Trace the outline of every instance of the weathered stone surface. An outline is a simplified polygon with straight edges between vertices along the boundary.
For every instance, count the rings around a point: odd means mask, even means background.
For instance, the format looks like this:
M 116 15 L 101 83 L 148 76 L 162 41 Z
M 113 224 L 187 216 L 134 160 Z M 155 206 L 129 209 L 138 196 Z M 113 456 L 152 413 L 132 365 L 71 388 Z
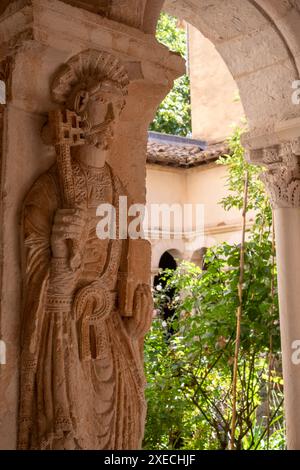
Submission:
M 21 334 L 21 382 L 18 449 L 135 449 L 141 446 L 145 416 L 144 381 L 140 344 L 151 322 L 152 314 L 152 298 L 148 276 L 142 276 L 141 264 L 135 262 L 139 256 L 147 256 L 147 242 L 139 240 L 120 240 L 119 235 L 120 228 L 117 221 L 116 239 L 98 238 L 96 213 L 101 204 L 111 204 L 119 215 L 120 209 L 120 197 L 127 197 L 122 184 L 105 161 L 110 153 L 116 125 L 126 101 L 129 79 L 122 62 L 110 53 L 87 50 L 70 59 L 57 73 L 51 87 L 53 100 L 62 105 L 62 109 L 50 111 L 48 124 L 56 154 L 56 163 L 36 181 L 26 196 L 23 211 L 24 251 L 24 307 Z
M 199 31 L 195 28 L 189 25 L 188 29 L 189 39 L 189 61 L 191 96 L 192 126 L 193 136 L 211 142 L 220 142 L 226 139 L 230 133 L 233 124 L 239 125 L 244 114 L 243 105 L 239 98 L 238 87 L 230 72 L 223 58 L 211 42 Z M 218 121 L 216 126 L 216 116 L 218 116 Z
M 287 440 L 288 448 L 292 450 L 299 450 L 300 442 L 299 411 L 298 402 L 300 394 L 300 384 L 297 361 L 291 359 L 291 352 L 300 334 L 300 323 L 298 314 L 299 300 L 299 288 L 300 278 L 298 249 L 299 241 L 300 213 L 300 154 L 299 123 L 297 119 L 285 124 L 285 136 L 279 144 L 252 149 L 248 154 L 253 163 L 259 164 L 265 167 L 262 177 L 270 196 L 273 209 L 276 245 L 279 294 L 279 302 L 281 333 L 281 341 L 283 368 L 283 375 L 285 390 L 285 416 L 287 428 Z M 290 134 L 298 128 L 298 134 L 296 138 L 288 141 L 288 126 Z
M 184 1 L 176 0 L 166 0 L 165 4 L 165 8 L 169 11 L 175 14 L 187 16 L 190 23 L 196 26 L 195 22 L 201 21 L 201 30 L 204 35 L 214 42 L 219 42 L 226 41 L 233 38 L 247 34 L 254 33 L 264 28 L 269 21 L 247 0 L 242 3 L 238 0 L 203 0 L 199 1 L 195 0 Z
M 80 9 L 88 11 L 141 30 L 153 33 L 155 30 L 155 26 L 163 0 L 133 0 L 61 0 L 65 3 Z M 34 0 L 2 0 L 0 7 L 0 15 L 4 13 L 8 15 L 27 4 L 27 5 L 34 4 Z
M 1 174 L 1 334 L 7 345 L 8 364 L 0 368 L 0 416 L 1 428 L 0 445 L 4 448 L 16 448 L 19 381 L 20 326 L 23 312 L 22 303 L 28 293 L 23 269 L 26 265 L 21 237 L 22 209 L 35 180 L 45 174 L 61 153 L 43 142 L 41 132 L 49 112 L 58 109 L 51 99 L 50 84 L 59 67 L 78 54 L 91 49 L 114 55 L 124 66 L 129 80 L 125 106 L 116 123 L 114 140 L 110 144 L 107 159 L 113 173 L 120 181 L 133 202 L 145 202 L 145 173 L 147 130 L 156 108 L 171 86 L 174 78 L 184 73 L 184 68 L 179 58 L 157 43 L 152 34 L 144 34 L 143 30 L 153 33 L 161 1 L 142 1 L 134 0 L 87 2 L 76 1 L 76 7 L 58 0 L 18 0 L 11 2 L 1 1 L 0 36 L 0 67 L 9 57 L 9 65 L 6 69 L 7 103 L 3 115 Z M 299 77 L 299 22 L 300 2 L 296 0 L 281 0 L 275 3 L 268 0 L 168 0 L 165 7 L 186 19 L 218 47 L 239 86 L 242 101 L 250 129 L 248 140 L 254 149 L 279 143 L 278 124 L 299 117 L 299 109 L 291 100 L 292 82 Z M 291 331 L 300 332 L 297 311 L 299 300 L 296 294 L 299 284 L 298 258 L 288 248 L 295 245 L 298 254 L 299 208 L 295 207 L 281 207 L 277 210 L 276 231 L 278 236 L 281 303 L 282 307 L 284 368 L 287 372 L 286 391 L 289 445 L 292 449 L 300 446 L 299 420 L 294 417 L 293 407 L 299 408 L 299 385 L 294 368 L 289 368 Z M 75 448 L 74 433 L 67 428 L 67 435 L 56 436 L 56 421 L 50 418 L 54 430 L 48 441 L 29 427 L 32 414 L 24 416 L 23 426 L 28 427 L 20 447 L 49 447 Z M 94 435 L 94 442 L 89 441 L 94 426 L 89 424 L 86 435 L 80 435 L 79 447 L 102 447 L 103 441 Z M 141 256 L 133 250 L 130 265 L 133 269 L 135 255 L 146 274 L 150 272 L 150 263 L 146 252 Z M 104 432 L 108 446 L 132 447 L 134 443 L 127 438 L 112 445 L 113 437 Z M 46 325 L 60 329 L 65 320 L 55 323 L 49 317 Z M 58 263 L 54 268 L 55 280 L 61 274 L 60 269 L 67 267 Z M 44 310 L 53 305 L 51 294 L 41 306 Z M 287 258 L 291 268 L 287 278 L 284 262 Z M 34 322 L 27 336 L 32 338 L 37 326 Z M 72 382 L 66 373 L 59 385 Z M 42 336 L 43 345 L 53 345 L 50 340 Z M 57 344 L 62 344 L 61 334 L 56 334 Z M 40 193 L 30 199 L 33 207 Z M 28 399 L 21 389 L 26 409 Z M 143 412 L 139 410 L 133 415 L 142 418 Z M 287 231 L 284 224 L 291 224 L 293 230 Z M 134 291 L 131 286 L 128 290 L 130 299 Z M 78 356 L 77 366 L 86 355 Z M 134 439 L 141 433 L 133 432 Z M 33 431 L 34 438 L 27 439 Z M 48 220 L 48 228 L 53 226 Z
M 164 3 L 166 9 L 189 22 L 203 33 L 215 46 L 220 53 L 238 85 L 242 102 L 252 135 L 272 133 L 278 121 L 292 118 L 299 114 L 299 110 L 292 102 L 292 82 L 299 77 L 299 30 L 296 26 L 299 22 L 299 2 L 290 0 L 275 2 L 264 0 L 257 2 L 246 0 L 242 2 L 235 0 L 219 0 L 209 1 L 205 0 L 198 2 L 194 0 L 168 0 Z
M 29 206 L 33 208 L 42 201 L 47 184 L 40 191 L 34 192 L 34 182 L 48 178 L 49 172 L 57 158 L 54 146 L 44 141 L 45 135 L 44 128 L 49 113 L 61 106 L 54 102 L 51 85 L 59 70 L 73 57 L 86 50 L 92 50 L 115 57 L 120 61 L 127 77 L 125 102 L 121 114 L 115 114 L 114 137 L 108 146 L 106 158 L 113 175 L 109 187 L 118 179 L 131 201 L 144 203 L 145 199 L 145 174 L 147 131 L 156 108 L 172 85 L 173 79 L 184 71 L 183 62 L 177 55 L 171 54 L 151 36 L 138 30 L 56 0 L 35 0 L 31 2 L 18 3 L 19 8 L 12 9 L 0 18 L 1 60 L 9 56 L 11 63 L 6 83 L 9 93 L 4 112 L 4 120 L 1 198 L 1 218 L 6 222 L 1 224 L 1 244 L 3 256 L 1 262 L 1 334 L 7 345 L 7 364 L 0 369 L 0 448 L 16 448 L 19 399 L 20 326 L 21 322 L 28 342 L 23 343 L 21 409 L 19 446 L 23 448 L 61 447 L 74 448 L 74 440 L 70 439 L 72 432 L 67 430 L 65 438 L 58 432 L 59 415 L 49 421 L 52 425 L 53 435 L 45 435 L 30 427 L 30 421 L 36 423 L 33 416 L 28 416 L 28 407 L 35 400 L 26 384 L 40 376 L 42 369 L 35 369 L 35 362 L 27 364 L 28 345 L 34 337 L 35 328 L 26 322 L 26 312 L 34 315 L 34 308 L 24 308 L 23 300 L 41 297 L 41 289 L 29 292 L 25 274 L 27 264 L 21 236 L 23 221 L 33 229 L 30 215 L 23 217 L 24 201 L 30 201 Z M 130 448 L 141 444 L 144 410 L 135 408 L 142 404 L 143 386 L 141 381 L 139 387 L 133 386 L 137 397 L 133 409 L 129 402 L 127 419 L 137 426 L 133 433 L 119 429 L 118 440 L 109 424 L 112 414 L 107 422 L 108 430 L 105 439 L 97 438 L 104 430 L 95 430 L 92 418 L 84 429 L 78 415 L 76 431 L 81 437 L 77 447 L 100 448 L 104 446 Z M 133 328 L 132 305 L 137 287 L 133 270 L 142 268 L 142 284 L 146 284 L 150 270 L 150 257 L 147 248 L 134 246 L 129 249 L 129 284 L 121 275 L 120 280 L 122 295 L 119 299 L 120 308 L 129 317 L 122 320 L 120 313 L 114 316 L 116 322 L 126 323 L 128 328 Z M 127 338 L 120 348 L 128 348 L 122 355 L 120 370 L 133 370 L 134 363 L 141 362 L 142 328 L 134 341 L 136 346 Z M 42 214 L 49 214 L 48 231 L 52 228 L 51 208 L 62 207 L 54 196 L 44 200 Z M 78 352 L 76 361 L 69 351 L 74 373 L 82 370 L 82 363 Z M 108 391 L 108 402 L 113 408 L 117 396 Z M 39 213 L 35 213 L 32 220 L 35 227 L 40 223 Z M 72 388 L 72 378 L 65 376 L 66 389 Z M 75 392 L 79 398 L 86 395 L 89 388 L 86 384 L 87 390 Z M 40 262 L 40 268 L 44 270 L 50 267 L 50 263 Z M 139 293 L 145 301 L 146 288 L 139 288 Z M 138 365 L 139 373 L 134 380 L 142 379 L 141 365 Z M 53 401 L 61 409 L 56 392 Z M 119 412 L 115 411 L 120 417 L 127 413 L 125 409 Z M 126 366 L 125 356 L 131 361 L 130 354 L 133 362 Z M 57 376 L 57 385 L 62 386 L 61 377 Z M 47 302 L 43 308 L 45 314 L 48 308 Z M 90 395 L 90 407 L 95 401 Z M 82 92 L 87 84 L 83 79 Z M 27 274 L 34 273 L 29 266 Z M 129 377 L 125 384 L 133 383 Z M 53 352 L 58 350 L 53 342 Z M 100 399 L 97 406 L 104 406 Z M 143 263 L 137 261 L 143 255 Z M 48 195 L 53 188 L 50 183 Z M 44 409 L 38 417 L 43 418 Z M 148 302 L 142 301 L 145 309 Z

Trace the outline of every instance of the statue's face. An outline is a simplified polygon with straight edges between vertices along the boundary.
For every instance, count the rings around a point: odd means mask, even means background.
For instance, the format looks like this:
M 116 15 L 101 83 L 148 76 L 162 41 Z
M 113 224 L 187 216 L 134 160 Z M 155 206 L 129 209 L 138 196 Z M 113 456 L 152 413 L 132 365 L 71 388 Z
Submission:
M 97 148 L 106 149 L 110 146 L 115 128 L 117 122 L 123 105 L 124 99 L 122 95 L 115 92 L 115 90 L 107 90 L 103 86 L 98 92 L 90 96 L 89 97 L 85 110 L 85 114 L 83 118 L 85 129 L 85 137 L 88 144 L 96 146 Z

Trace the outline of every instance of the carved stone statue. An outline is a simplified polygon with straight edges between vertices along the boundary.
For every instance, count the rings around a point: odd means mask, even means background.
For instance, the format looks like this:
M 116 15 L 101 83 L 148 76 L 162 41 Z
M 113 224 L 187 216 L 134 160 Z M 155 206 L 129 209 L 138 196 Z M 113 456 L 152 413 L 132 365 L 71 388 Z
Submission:
M 124 188 L 106 161 L 110 151 L 114 128 L 126 100 L 128 77 L 120 61 L 108 53 L 91 50 L 74 57 L 58 71 L 52 85 L 52 97 L 62 108 L 49 114 L 48 133 L 56 150 L 57 162 L 34 183 L 25 200 L 23 214 L 24 250 L 24 306 L 22 322 L 21 381 L 18 449 L 136 449 L 141 445 L 145 415 L 144 382 L 142 351 L 143 338 L 151 322 L 152 304 L 150 286 L 136 278 L 132 268 L 138 260 L 134 259 L 137 246 L 149 250 L 145 240 L 99 239 L 96 233 L 96 208 L 103 203 L 113 204 L 118 214 L 120 195 L 126 195 Z

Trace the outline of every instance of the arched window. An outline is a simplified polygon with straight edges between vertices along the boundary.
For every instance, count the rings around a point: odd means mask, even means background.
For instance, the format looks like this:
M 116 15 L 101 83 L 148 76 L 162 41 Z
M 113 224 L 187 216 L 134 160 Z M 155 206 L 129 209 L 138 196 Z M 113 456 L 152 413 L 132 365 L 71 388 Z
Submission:
M 171 269 L 175 270 L 177 268 L 177 264 L 172 254 L 168 251 L 166 251 L 161 257 L 159 264 L 159 268 L 164 269 Z
M 173 256 L 167 251 L 160 257 L 159 267 L 161 271 L 168 269 L 173 270 L 177 270 L 177 264 Z M 164 320 L 166 320 L 173 317 L 174 313 L 174 309 L 171 306 L 172 301 L 175 293 L 172 288 L 167 288 L 166 295 L 168 300 L 165 305 L 163 309 L 163 314 Z M 158 274 L 154 279 L 154 287 L 160 286 L 164 289 L 166 285 L 166 281 L 163 277 L 162 274 Z
M 159 263 L 159 267 L 160 271 L 163 271 L 167 269 L 176 270 L 177 266 L 177 264 L 173 256 L 167 251 L 165 252 L 164 252 L 160 259 Z M 165 287 L 166 281 L 162 278 L 161 274 L 159 274 L 155 276 L 154 281 L 154 287 L 158 286 L 156 285 L 162 285 L 160 286 Z

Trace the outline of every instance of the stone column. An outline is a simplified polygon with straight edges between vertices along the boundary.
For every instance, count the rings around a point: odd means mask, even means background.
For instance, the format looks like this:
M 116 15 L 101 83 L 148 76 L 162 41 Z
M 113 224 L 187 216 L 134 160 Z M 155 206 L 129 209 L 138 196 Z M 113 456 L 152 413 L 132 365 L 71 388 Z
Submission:
M 0 339 L 5 341 L 7 349 L 7 364 L 0 367 L 0 449 L 12 449 L 16 448 L 17 421 L 19 398 L 19 366 L 20 344 L 19 336 L 22 311 L 22 284 L 21 214 L 24 198 L 36 179 L 51 167 L 55 159 L 54 147 L 44 143 L 40 132 L 47 119 L 48 112 L 57 107 L 50 94 L 50 85 L 57 70 L 76 54 L 90 49 L 111 53 L 123 63 L 129 78 L 128 95 L 115 135 L 109 163 L 115 173 L 120 179 L 132 202 L 145 203 L 146 148 L 148 127 L 159 104 L 172 86 L 173 80 L 184 73 L 184 61 L 157 42 L 152 34 L 146 34 L 140 30 L 56 0 L 35 0 L 31 2 L 15 1 L 0 15 L 0 77 L 5 79 L 7 90 L 7 103 L 1 117 L 0 134 L 1 150 L 1 213 L 0 236 L 1 244 L 0 271 L 1 305 L 0 328 Z M 150 260 L 146 259 L 142 269 L 150 274 Z
M 287 430 L 287 442 L 289 450 L 300 450 L 300 365 L 297 359 L 300 341 L 300 139 L 294 139 L 286 142 L 251 152 L 251 161 L 265 165 L 266 169 L 262 176 L 269 194 L 274 212 L 274 218 L 277 254 L 278 278 L 282 355 L 285 405 L 285 414 Z

